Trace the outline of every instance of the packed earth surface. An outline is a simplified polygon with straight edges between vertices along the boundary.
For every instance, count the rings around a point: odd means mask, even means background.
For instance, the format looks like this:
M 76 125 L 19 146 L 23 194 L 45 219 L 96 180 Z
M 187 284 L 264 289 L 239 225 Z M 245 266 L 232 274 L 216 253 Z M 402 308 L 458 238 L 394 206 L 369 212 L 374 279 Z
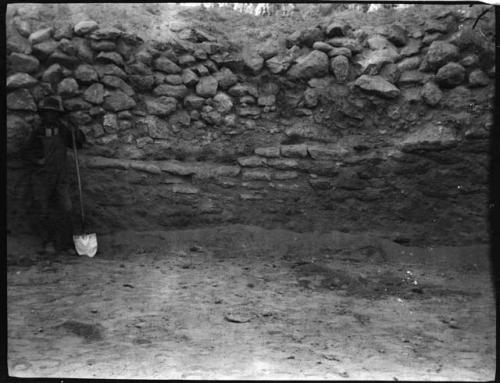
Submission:
M 263 16 L 237 11 L 234 4 L 212 8 L 159 4 L 9 4 L 6 17 L 7 250 L 8 366 L 11 377 L 176 379 L 493 380 L 496 366 L 495 298 L 489 252 L 492 235 L 491 154 L 495 84 L 495 16 L 489 5 L 408 5 L 369 11 L 359 4 L 302 4 L 262 9 Z M 87 138 L 78 154 L 87 231 L 98 234 L 99 250 L 94 258 L 41 253 L 39 207 L 34 199 L 33 176 L 37 169 L 25 159 L 27 139 L 40 124 L 40 108 L 47 96 L 60 95 L 64 109 L 63 122 L 76 126 Z M 74 155 L 68 150 L 69 179 L 74 229 L 80 230 L 80 211 Z
M 220 228 L 162 232 L 124 232 L 99 238 L 100 250 L 94 258 L 38 255 L 39 242 L 33 237 L 8 237 L 8 321 L 9 373 L 16 377 L 211 379 L 449 380 L 493 380 L 496 360 L 495 308 L 488 248 L 484 246 L 415 248 L 402 246 L 370 235 L 299 233 L 246 226 L 229 226 Z

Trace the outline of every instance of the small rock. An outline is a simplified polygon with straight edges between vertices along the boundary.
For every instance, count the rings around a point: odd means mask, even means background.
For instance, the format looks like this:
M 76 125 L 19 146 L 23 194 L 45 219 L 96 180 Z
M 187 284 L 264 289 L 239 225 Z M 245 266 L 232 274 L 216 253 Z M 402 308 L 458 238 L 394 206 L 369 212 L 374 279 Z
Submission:
M 218 83 L 217 79 L 215 77 L 211 76 L 206 76 L 201 78 L 196 86 L 196 92 L 199 96 L 206 97 L 211 97 L 215 95 L 217 91 Z
M 184 98 L 184 106 L 187 108 L 200 109 L 204 104 L 206 100 L 207 99 L 194 95 L 189 95 Z
M 104 109 L 109 110 L 116 112 L 127 109 L 130 109 L 136 106 L 135 100 L 123 92 L 118 90 L 117 91 L 113 91 L 108 94 L 104 99 L 104 103 L 103 105 Z
M 458 48 L 454 45 L 446 42 L 440 41 L 436 41 L 431 44 L 423 62 L 422 63 L 420 70 L 424 70 L 424 71 L 436 69 L 446 64 L 451 61 L 454 61 L 458 59 L 459 52 Z
M 227 89 L 237 83 L 238 79 L 236 75 L 228 68 L 222 68 L 219 72 L 215 72 L 213 76 L 216 78 L 221 89 Z
M 341 37 L 345 36 L 345 25 L 337 22 L 334 22 L 327 26 L 325 32 L 327 37 Z
M 79 22 L 74 26 L 74 33 L 81 36 L 91 32 L 98 29 L 98 25 L 95 21 L 91 20 L 87 20 Z
M 263 106 L 271 106 L 275 104 L 276 100 L 276 96 L 274 95 L 267 95 L 263 96 L 260 96 L 258 99 L 258 105 Z
M 8 89 L 12 89 L 23 88 L 31 87 L 37 84 L 38 82 L 35 78 L 26 73 L 17 73 L 8 77 L 6 81 L 6 85 Z
M 83 98 L 87 101 L 94 104 L 102 104 L 102 103 L 104 99 L 104 89 L 103 85 L 99 83 L 95 83 L 90 86 L 85 90 L 83 94 Z
M 256 148 L 254 153 L 260 156 L 271 158 L 275 158 L 280 156 L 280 148 L 278 147 L 267 147 L 263 148 Z
M 124 62 L 122 57 L 119 53 L 115 52 L 101 52 L 96 56 L 96 61 L 104 63 L 109 63 L 117 65 L 122 67 L 124 64 Z
M 70 97 L 78 94 L 79 87 L 77 82 L 75 79 L 71 78 L 64 78 L 57 86 L 57 93 L 64 97 Z
M 90 46 L 93 50 L 98 51 L 103 51 L 107 52 L 115 50 L 117 46 L 115 45 L 117 44 L 112 41 L 104 40 L 100 41 L 96 41 L 92 40 L 90 43 Z
M 251 71 L 251 73 L 256 74 L 261 71 L 264 65 L 264 61 L 263 57 L 256 52 L 252 51 L 248 52 L 247 52 L 243 55 L 243 59 L 245 67 Z
M 300 79 L 309 79 L 315 77 L 322 77 L 329 73 L 328 72 L 329 60 L 327 55 L 323 52 L 315 50 L 310 53 L 304 56 L 299 57 L 294 65 L 289 69 L 287 73 L 290 77 Z
M 165 57 L 161 56 L 163 57 L 160 57 L 155 60 L 153 65 L 155 69 L 166 73 L 173 74 L 181 72 L 182 70 L 179 66 L 169 59 Z
M 190 69 L 184 69 L 182 73 L 182 82 L 187 86 L 193 86 L 197 84 L 199 80 L 198 76 Z
M 47 40 L 32 46 L 32 50 L 33 54 L 41 60 L 46 60 L 51 54 L 55 52 L 58 46 L 58 43 L 53 40 Z
M 17 18 L 14 22 L 14 26 L 19 34 L 24 37 L 29 37 L 31 33 L 31 28 L 28 22 L 24 20 Z
M 9 59 L 10 65 L 13 70 L 17 72 L 22 72 L 31 73 L 36 72 L 39 66 L 39 60 L 32 56 L 21 53 L 14 52 L 9 55 Z
M 34 100 L 32 95 L 28 90 L 23 88 L 7 94 L 7 108 L 13 110 L 29 111 L 33 111 L 33 112 L 37 111 L 37 107 Z
M 88 37 L 93 40 L 101 41 L 104 40 L 115 40 L 122 36 L 123 32 L 122 31 L 118 29 L 113 27 L 108 27 L 110 28 L 101 28 L 94 30 L 90 33 Z
M 306 144 L 299 144 L 297 145 L 282 145 L 280 149 L 281 155 L 285 157 L 307 157 L 308 153 L 307 146 Z
M 486 86 L 493 83 L 490 79 L 482 70 L 478 69 L 472 71 L 469 75 L 469 82 L 470 86 L 475 87 L 479 87 Z
M 409 39 L 409 40 L 406 46 L 402 48 L 400 52 L 401 56 L 406 57 L 412 56 L 417 54 L 419 53 L 422 46 L 422 44 L 421 40 L 417 39 Z
M 331 59 L 330 64 L 331 69 L 336 79 L 340 82 L 344 82 L 347 80 L 349 73 L 349 61 L 347 57 L 342 55 L 338 55 Z
M 31 43 L 33 45 L 40 43 L 51 38 L 53 33 L 53 29 L 52 27 L 48 27 L 34 32 L 30 35 L 28 39 Z
M 439 69 L 436 75 L 436 82 L 443 86 L 448 87 L 452 87 L 456 86 L 460 84 L 464 81 L 465 75 L 465 70 L 459 63 L 450 62 Z
M 408 38 L 406 29 L 402 26 L 398 24 L 392 24 L 387 30 L 387 36 L 388 40 L 398 47 L 401 47 L 406 45 Z
M 220 113 L 226 114 L 227 113 L 232 109 L 233 105 L 233 103 L 231 97 L 225 93 L 221 92 L 219 92 L 213 97 L 214 105 L 215 109 Z
M 81 82 L 84 83 L 88 83 L 97 82 L 98 80 L 98 75 L 93 66 L 92 66 L 88 64 L 80 64 L 76 69 L 74 73 L 75 78 Z
M 347 48 L 343 47 L 336 48 L 332 47 L 330 51 L 328 51 L 328 56 L 331 57 L 335 57 L 341 55 L 342 55 L 348 58 L 351 58 L 352 56 L 351 50 Z
M 188 88 L 184 85 L 172 85 L 162 84 L 153 89 L 153 93 L 158 96 L 169 96 L 177 98 L 181 98 L 185 97 L 188 92 Z
M 397 97 L 400 93 L 399 89 L 390 83 L 380 76 L 374 76 L 362 75 L 356 80 L 354 84 L 363 90 L 374 93 L 383 97 L 388 98 L 393 98 Z
M 196 62 L 196 60 L 192 55 L 186 54 L 185 55 L 181 55 L 178 59 L 179 65 L 185 66 Z

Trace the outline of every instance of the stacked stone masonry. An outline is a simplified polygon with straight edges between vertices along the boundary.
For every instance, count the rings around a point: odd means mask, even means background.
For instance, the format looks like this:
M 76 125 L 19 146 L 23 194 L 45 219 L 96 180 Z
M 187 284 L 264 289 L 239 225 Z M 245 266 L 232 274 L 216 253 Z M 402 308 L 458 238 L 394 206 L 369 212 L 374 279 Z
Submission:
M 488 138 L 492 125 L 494 62 L 493 47 L 484 40 L 476 45 L 464 44 L 466 29 L 457 30 L 454 15 L 430 21 L 423 31 L 411 33 L 401 24 L 366 30 L 354 30 L 341 21 L 293 33 L 282 47 L 271 39 L 241 53 L 203 30 L 188 28 L 180 31 L 173 42 L 145 41 L 139 36 L 87 20 L 58 29 L 50 28 L 30 31 L 26 23 L 19 23 L 7 38 L 7 101 L 8 197 L 15 201 L 15 178 L 23 175 L 17 158 L 33 126 L 39 124 L 38 105 L 46 95 L 57 94 L 63 97 L 67 118 L 80 127 L 88 141 L 81 158 L 89 220 L 96 230 L 172 228 L 237 222 L 298 230 L 377 230 L 390 237 L 399 237 L 418 242 L 465 243 L 487 240 Z M 12 218 L 8 224 L 23 227 L 25 220 Z M 13 217 L 23 210 L 20 206 L 7 212 Z

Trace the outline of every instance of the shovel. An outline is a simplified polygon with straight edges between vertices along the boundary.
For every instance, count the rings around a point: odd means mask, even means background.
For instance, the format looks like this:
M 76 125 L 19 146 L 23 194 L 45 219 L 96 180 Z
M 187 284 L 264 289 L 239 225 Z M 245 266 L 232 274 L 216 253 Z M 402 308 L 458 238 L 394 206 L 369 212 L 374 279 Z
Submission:
M 85 218 L 83 205 L 83 201 L 81 181 L 79 168 L 78 153 L 77 151 L 75 134 L 73 125 L 71 127 L 72 139 L 78 185 L 80 206 L 81 228 L 81 234 L 77 234 L 73 235 L 73 241 L 78 255 L 86 255 L 89 257 L 94 257 L 97 251 L 98 247 L 96 234 L 92 233 L 88 234 L 85 230 Z

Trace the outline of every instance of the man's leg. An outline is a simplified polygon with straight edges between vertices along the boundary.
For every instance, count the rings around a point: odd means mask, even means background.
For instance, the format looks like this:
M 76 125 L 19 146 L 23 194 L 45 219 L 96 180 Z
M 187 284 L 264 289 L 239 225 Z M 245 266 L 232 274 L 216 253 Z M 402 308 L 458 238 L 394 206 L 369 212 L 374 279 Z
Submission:
M 38 208 L 38 217 L 37 224 L 38 232 L 43 242 L 44 250 L 49 253 L 55 252 L 54 243 L 55 238 L 54 237 L 53 223 L 51 218 L 50 205 L 50 200 L 52 188 L 49 180 L 43 171 L 32 176 L 33 198 Z
M 64 182 L 58 185 L 56 191 L 56 195 L 58 206 L 58 220 L 57 224 L 58 242 L 57 244 L 59 249 L 64 250 L 73 248 L 73 242 L 72 237 L 74 233 L 73 229 L 72 214 L 72 203 L 69 192 L 69 187 L 68 183 Z

